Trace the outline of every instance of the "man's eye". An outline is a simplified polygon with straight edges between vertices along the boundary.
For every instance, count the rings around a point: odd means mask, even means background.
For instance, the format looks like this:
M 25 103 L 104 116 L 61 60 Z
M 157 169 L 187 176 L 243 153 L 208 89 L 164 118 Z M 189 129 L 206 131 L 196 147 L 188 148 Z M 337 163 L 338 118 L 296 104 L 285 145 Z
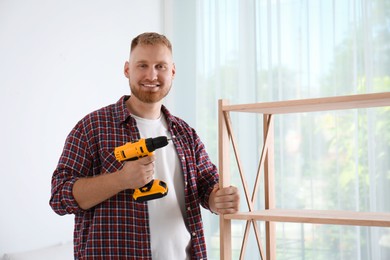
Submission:
M 161 70 L 166 68 L 166 66 L 164 65 L 158 65 L 156 66 L 158 70 L 159 68 Z
M 148 66 L 145 64 L 139 64 L 138 67 L 142 68 L 146 68 Z

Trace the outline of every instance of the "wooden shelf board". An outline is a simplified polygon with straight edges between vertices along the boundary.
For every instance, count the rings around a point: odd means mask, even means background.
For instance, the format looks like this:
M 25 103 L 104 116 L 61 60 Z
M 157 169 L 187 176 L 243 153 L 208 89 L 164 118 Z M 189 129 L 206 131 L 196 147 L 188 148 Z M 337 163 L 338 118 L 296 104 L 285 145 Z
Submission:
M 271 210 L 263 210 L 252 212 L 241 212 L 233 214 L 228 214 L 224 215 L 224 219 L 239 220 L 254 220 L 276 222 L 286 222 L 303 223 L 322 224 L 345 225 L 368 226 L 390 227 L 390 213 L 378 212 L 362 212 L 346 211 L 324 210 L 295 210 L 273 209 Z
M 273 114 L 285 114 L 289 113 L 312 112 L 335 110 L 351 109 L 362 108 L 375 107 L 390 106 L 390 92 L 381 92 L 383 93 L 360 94 L 354 95 L 320 98 L 306 99 L 259 103 L 235 105 L 227 105 L 222 107 L 223 111 L 246 112 L 252 113 Z

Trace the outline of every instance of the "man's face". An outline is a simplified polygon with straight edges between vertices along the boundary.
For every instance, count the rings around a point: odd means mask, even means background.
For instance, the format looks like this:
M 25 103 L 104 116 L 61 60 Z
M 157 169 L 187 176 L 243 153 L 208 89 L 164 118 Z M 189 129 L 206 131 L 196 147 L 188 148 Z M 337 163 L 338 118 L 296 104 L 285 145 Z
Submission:
M 132 50 L 129 62 L 125 62 L 125 75 L 129 80 L 132 95 L 139 99 L 141 101 L 147 103 L 155 103 L 160 101 L 169 93 L 175 73 L 175 66 L 172 59 L 172 54 L 166 46 L 161 44 L 155 45 L 139 45 Z

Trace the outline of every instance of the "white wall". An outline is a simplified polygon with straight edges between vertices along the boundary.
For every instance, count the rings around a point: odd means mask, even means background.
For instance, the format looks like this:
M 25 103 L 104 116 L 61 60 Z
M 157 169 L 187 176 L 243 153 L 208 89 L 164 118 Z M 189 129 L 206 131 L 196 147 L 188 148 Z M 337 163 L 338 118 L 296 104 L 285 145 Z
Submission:
M 23 251 L 68 241 L 72 239 L 73 225 L 73 216 L 60 217 L 53 212 L 49 206 L 51 176 L 60 155 L 66 136 L 78 120 L 87 113 L 116 101 L 121 95 L 129 93 L 129 88 L 122 72 L 124 61 L 128 58 L 129 44 L 133 37 L 144 31 L 154 31 L 163 32 L 163 1 L 157 0 L 80 0 L 0 0 L 0 109 L 1 117 L 0 140 L 1 157 L 0 186 L 0 257 L 5 253 Z

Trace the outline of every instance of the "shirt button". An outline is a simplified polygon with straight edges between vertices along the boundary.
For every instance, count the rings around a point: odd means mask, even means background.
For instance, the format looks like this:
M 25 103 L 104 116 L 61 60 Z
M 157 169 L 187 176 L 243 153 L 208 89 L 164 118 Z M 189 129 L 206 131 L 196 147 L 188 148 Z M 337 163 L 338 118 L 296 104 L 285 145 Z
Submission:
M 187 207 L 187 210 L 190 211 L 192 209 L 189 207 Z
M 195 238 L 196 234 L 195 231 L 194 233 L 193 231 L 192 236 L 194 236 Z
M 182 160 L 185 161 L 185 157 L 183 155 Z

